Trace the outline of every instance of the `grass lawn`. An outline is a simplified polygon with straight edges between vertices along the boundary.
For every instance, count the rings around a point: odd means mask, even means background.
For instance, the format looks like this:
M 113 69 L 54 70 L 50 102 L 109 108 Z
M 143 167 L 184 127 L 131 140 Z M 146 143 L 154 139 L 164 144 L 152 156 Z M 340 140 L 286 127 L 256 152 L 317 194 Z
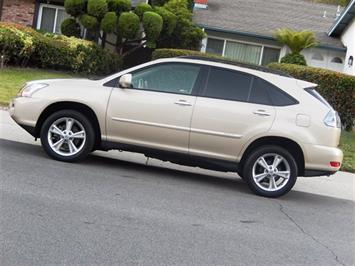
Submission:
M 39 79 L 60 78 L 70 78 L 75 77 L 75 75 L 67 73 L 37 69 L 21 68 L 6 68 L 0 71 L 0 105 L 7 105 L 10 99 L 16 95 L 23 84 L 27 81 Z M 340 146 L 344 153 L 344 159 L 342 167 L 342 170 L 355 173 L 355 132 L 343 132 L 340 142 Z
M 340 142 L 340 148 L 343 150 L 344 156 L 343 164 L 341 170 L 349 172 L 355 173 L 355 132 L 348 132 L 342 131 L 342 136 Z
M 71 78 L 76 76 L 72 74 L 54 71 L 38 69 L 26 68 L 5 68 L 0 71 L 0 105 L 7 105 L 12 97 L 14 97 L 18 92 L 23 84 L 27 81 L 35 80 L 39 79 L 62 78 Z

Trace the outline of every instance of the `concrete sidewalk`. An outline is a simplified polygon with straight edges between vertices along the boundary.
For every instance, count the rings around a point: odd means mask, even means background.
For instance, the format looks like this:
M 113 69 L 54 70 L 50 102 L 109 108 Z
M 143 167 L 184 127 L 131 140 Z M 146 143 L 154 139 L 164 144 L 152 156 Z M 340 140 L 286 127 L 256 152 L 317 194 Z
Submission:
M 297 182 L 293 190 L 305 192 L 337 198 L 355 201 L 355 174 L 343 172 L 339 172 L 332 176 L 326 177 L 298 178 Z M 188 171 L 208 175 L 212 175 L 234 178 L 238 176 L 233 173 L 224 173 L 211 171 L 198 168 L 187 167 L 161 161 L 154 159 L 148 159 L 143 155 L 134 153 L 113 151 L 105 152 L 98 151 L 94 154 L 101 156 L 119 159 L 136 163 Z M 16 124 L 10 117 L 7 111 L 3 110 L 0 110 L 0 138 L 13 141 L 36 145 L 40 145 L 40 141 L 35 142 L 32 136 L 31 136 Z

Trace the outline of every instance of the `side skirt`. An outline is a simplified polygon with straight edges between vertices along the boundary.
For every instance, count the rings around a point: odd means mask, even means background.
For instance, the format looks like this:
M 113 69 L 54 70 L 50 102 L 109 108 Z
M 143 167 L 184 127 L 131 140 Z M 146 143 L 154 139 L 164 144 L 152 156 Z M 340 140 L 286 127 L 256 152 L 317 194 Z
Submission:
M 238 172 L 238 163 L 234 162 L 216 159 L 197 156 L 155 149 L 139 146 L 114 142 L 102 141 L 100 149 L 105 151 L 112 150 L 116 150 L 132 152 L 140 153 L 145 155 L 146 157 L 158 159 L 164 161 L 168 161 L 176 164 L 194 167 L 198 167 L 210 170 L 225 172 Z

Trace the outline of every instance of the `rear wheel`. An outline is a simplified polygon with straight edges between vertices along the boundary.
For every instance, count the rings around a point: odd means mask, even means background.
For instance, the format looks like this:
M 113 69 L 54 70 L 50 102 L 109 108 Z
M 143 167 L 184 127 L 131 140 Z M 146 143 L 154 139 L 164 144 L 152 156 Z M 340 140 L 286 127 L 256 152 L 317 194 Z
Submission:
M 89 120 L 81 113 L 73 110 L 62 110 L 53 114 L 46 119 L 41 129 L 41 142 L 44 149 L 49 156 L 57 160 L 69 162 L 77 161 L 83 159 L 92 151 L 94 144 L 94 130 Z
M 259 195 L 267 197 L 278 197 L 283 195 L 290 191 L 296 182 L 297 176 L 297 165 L 295 160 L 291 154 L 286 150 L 277 146 L 264 146 L 254 150 L 247 159 L 244 167 L 243 176 L 248 185 L 253 192 Z

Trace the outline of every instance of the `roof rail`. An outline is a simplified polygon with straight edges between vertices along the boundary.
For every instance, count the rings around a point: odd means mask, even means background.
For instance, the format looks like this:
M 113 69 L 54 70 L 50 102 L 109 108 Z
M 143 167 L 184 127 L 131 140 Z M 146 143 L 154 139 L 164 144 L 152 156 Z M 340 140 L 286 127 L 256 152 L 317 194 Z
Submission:
M 279 75 L 281 76 L 293 78 L 292 76 L 282 71 L 278 70 L 271 69 L 263 66 L 254 65 L 252 64 L 242 63 L 226 59 L 213 58 L 202 56 L 179 56 L 178 58 L 199 60 L 206 61 L 207 61 L 225 64 L 251 69 L 268 73 Z

